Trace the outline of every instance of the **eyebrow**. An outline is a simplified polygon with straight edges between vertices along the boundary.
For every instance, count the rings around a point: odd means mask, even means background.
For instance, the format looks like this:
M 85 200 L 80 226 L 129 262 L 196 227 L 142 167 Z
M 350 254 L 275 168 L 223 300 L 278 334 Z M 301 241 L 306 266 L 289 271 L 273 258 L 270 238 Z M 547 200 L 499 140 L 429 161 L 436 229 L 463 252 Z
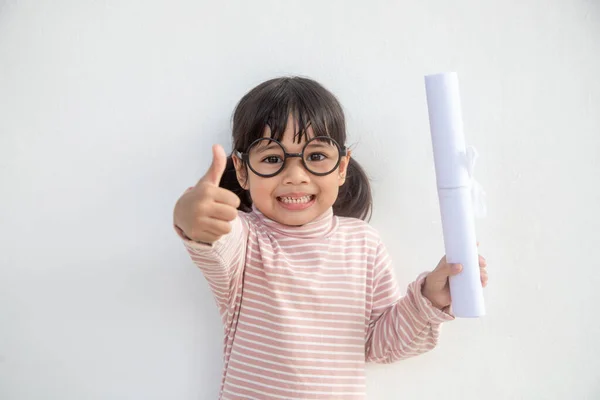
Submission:
M 274 143 L 272 143 L 266 146 L 262 146 L 257 149 L 258 153 L 262 153 L 270 150 L 278 148 L 282 148 L 278 145 Z
M 312 148 L 314 147 L 319 148 L 326 148 L 333 147 L 333 145 L 332 144 L 328 144 L 317 142 L 316 143 L 312 143 L 307 147 Z
M 331 143 L 327 144 L 318 140 L 306 147 L 312 149 L 316 148 L 318 149 L 325 148 L 329 148 L 333 146 Z M 260 154 L 266 152 L 273 149 L 281 149 L 281 147 L 274 143 L 268 144 L 270 145 L 258 147 L 257 152 Z M 284 148 L 284 151 L 289 153 L 289 151 L 288 150 Z

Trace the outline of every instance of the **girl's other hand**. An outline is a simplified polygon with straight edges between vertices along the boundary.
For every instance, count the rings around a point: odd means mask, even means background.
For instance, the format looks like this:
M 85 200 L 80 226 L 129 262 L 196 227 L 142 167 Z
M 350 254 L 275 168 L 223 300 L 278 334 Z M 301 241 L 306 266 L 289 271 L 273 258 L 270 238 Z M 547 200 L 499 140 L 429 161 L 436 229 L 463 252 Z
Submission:
M 423 285 L 422 290 L 423 296 L 430 300 L 433 305 L 440 309 L 448 307 L 451 303 L 451 298 L 449 286 L 449 278 L 460 273 L 463 265 L 447 263 L 445 255 L 440 261 L 434 271 L 428 274 Z M 486 288 L 488 281 L 488 275 L 486 270 L 487 264 L 485 258 L 479 255 L 479 262 L 481 281 L 482 286 Z

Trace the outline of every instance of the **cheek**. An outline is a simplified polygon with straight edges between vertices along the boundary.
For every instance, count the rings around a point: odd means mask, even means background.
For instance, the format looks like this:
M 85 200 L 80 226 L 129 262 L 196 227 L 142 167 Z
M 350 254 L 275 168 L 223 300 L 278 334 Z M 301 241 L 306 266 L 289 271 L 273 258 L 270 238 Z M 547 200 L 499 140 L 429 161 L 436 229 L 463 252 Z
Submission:
M 259 201 L 262 199 L 271 197 L 273 193 L 277 187 L 277 180 L 272 178 L 262 178 L 254 175 L 249 178 L 249 185 L 250 193 L 254 200 L 258 199 Z
M 323 178 L 319 183 L 320 191 L 321 189 L 322 194 L 330 196 L 337 196 L 339 188 L 339 182 L 337 173 L 333 173 Z

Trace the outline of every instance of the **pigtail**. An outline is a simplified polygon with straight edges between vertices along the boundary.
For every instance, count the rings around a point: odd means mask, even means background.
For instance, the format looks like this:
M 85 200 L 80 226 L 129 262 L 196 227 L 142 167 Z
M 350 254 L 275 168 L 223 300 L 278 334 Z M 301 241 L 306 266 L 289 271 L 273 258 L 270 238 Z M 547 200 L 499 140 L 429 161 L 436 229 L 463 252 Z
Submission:
M 252 209 L 252 201 L 249 192 L 243 189 L 238 182 L 235 168 L 232 156 L 228 156 L 226 167 L 221 179 L 219 186 L 223 188 L 231 191 L 237 195 L 240 199 L 240 205 L 238 209 L 244 212 L 250 212 Z
M 358 218 L 366 221 L 370 220 L 372 212 L 372 197 L 371 188 L 368 176 L 360 165 L 355 159 L 351 157 L 347 169 L 345 183 L 340 187 L 338 197 L 333 206 L 334 214 L 340 216 Z

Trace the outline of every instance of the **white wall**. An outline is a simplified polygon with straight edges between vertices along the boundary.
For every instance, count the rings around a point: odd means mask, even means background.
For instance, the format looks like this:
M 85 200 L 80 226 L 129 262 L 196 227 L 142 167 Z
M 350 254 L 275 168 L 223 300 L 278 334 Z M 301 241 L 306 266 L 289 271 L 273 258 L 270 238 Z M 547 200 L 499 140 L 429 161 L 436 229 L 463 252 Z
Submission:
M 436 263 L 443 251 L 422 75 L 451 69 L 459 72 L 467 138 L 482 154 L 475 174 L 488 192 L 490 216 L 476 224 L 482 252 L 489 260 L 490 285 L 486 292 L 487 316 L 479 320 L 457 320 L 445 326 L 439 347 L 431 353 L 393 365 L 368 368 L 368 399 L 600 399 L 600 263 L 597 257 L 600 240 L 600 81 L 594 73 L 600 72 L 600 4 L 595 0 L 479 1 L 234 1 L 6 1 L 0 2 L 0 398 L 4 400 L 55 399 L 215 399 L 220 381 L 221 340 L 218 314 L 201 273 L 194 268 L 171 228 L 172 206 L 180 193 L 202 175 L 209 162 L 211 143 L 218 141 L 229 147 L 229 120 L 236 101 L 255 84 L 279 74 L 301 74 L 316 78 L 336 93 L 346 108 L 355 156 L 373 176 L 376 206 L 373 221 L 390 247 L 403 285 Z

